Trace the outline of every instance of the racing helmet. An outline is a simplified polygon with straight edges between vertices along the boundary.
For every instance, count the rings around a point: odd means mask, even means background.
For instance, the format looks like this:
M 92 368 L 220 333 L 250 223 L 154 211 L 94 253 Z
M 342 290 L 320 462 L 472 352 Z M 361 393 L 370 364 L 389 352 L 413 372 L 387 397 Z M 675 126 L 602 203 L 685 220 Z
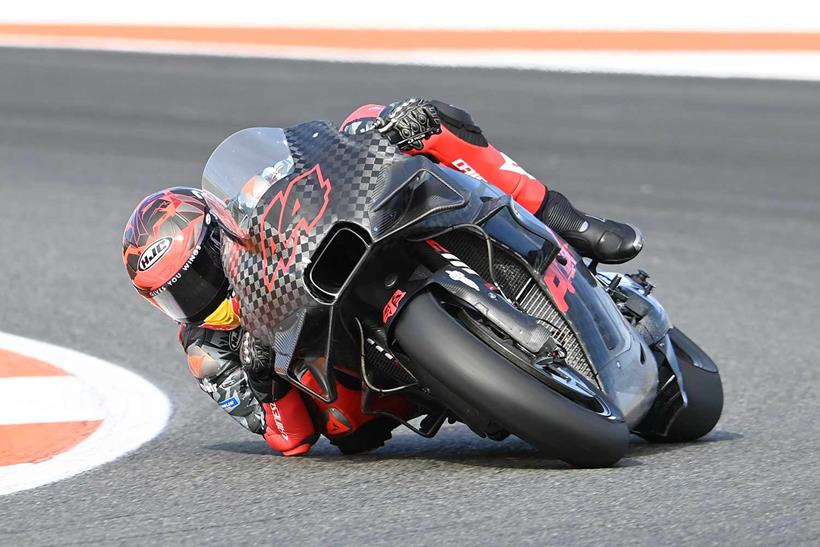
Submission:
M 174 187 L 149 195 L 137 206 L 127 223 L 123 236 L 123 261 L 132 283 L 139 294 L 174 320 L 183 323 L 200 323 L 218 308 L 229 295 L 229 283 L 224 272 L 221 259 L 221 235 L 217 220 L 210 210 L 209 204 L 219 203 L 216 198 L 199 189 L 183 187 Z

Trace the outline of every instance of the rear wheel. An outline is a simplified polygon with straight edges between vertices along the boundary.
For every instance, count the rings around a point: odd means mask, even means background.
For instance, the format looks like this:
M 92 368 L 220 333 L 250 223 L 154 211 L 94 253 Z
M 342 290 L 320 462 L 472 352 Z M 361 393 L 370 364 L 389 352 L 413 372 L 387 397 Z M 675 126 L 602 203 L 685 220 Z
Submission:
M 408 367 L 435 398 L 445 404 L 468 423 L 480 416 L 523 439 L 545 453 L 578 467 L 599 467 L 612 465 L 622 458 L 628 447 L 629 432 L 620 412 L 606 396 L 574 370 L 567 367 L 547 367 L 541 371 L 529 372 L 516 365 L 514 356 L 506 354 L 495 344 L 488 344 L 484 336 L 452 315 L 432 293 L 424 292 L 407 304 L 395 323 L 395 337 L 410 360 Z
M 722 383 L 717 367 L 710 357 L 694 342 L 679 329 L 674 328 L 668 333 L 675 351 L 687 396 L 687 405 L 676 418 L 663 441 L 672 442 L 683 442 L 695 440 L 709 433 L 716 425 L 721 415 L 723 406 L 723 396 Z

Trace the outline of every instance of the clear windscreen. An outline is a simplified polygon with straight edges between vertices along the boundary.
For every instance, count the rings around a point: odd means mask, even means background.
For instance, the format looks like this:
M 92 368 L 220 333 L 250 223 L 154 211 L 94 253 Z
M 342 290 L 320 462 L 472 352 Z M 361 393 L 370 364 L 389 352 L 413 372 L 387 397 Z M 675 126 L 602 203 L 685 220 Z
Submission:
M 248 128 L 233 134 L 220 144 L 211 155 L 204 169 L 201 188 L 210 192 L 225 204 L 237 222 L 243 225 L 264 193 L 275 183 L 293 172 L 294 163 L 284 131 L 280 128 Z

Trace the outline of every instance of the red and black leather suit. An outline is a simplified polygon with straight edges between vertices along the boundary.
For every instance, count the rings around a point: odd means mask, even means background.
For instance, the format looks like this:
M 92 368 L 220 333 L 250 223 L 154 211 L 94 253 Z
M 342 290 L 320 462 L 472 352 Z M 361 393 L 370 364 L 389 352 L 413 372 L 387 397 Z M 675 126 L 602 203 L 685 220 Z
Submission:
M 338 380 L 338 399 L 332 404 L 318 403 L 270 372 L 270 366 L 255 366 L 252 343 L 239 324 L 239 307 L 234 298 L 230 298 L 201 324 L 181 326 L 179 339 L 187 354 L 188 363 L 202 390 L 209 394 L 220 407 L 251 432 L 261 434 L 272 449 L 286 456 L 305 454 L 322 433 L 344 452 L 359 452 L 381 446 L 397 423 L 387 418 L 363 414 L 360 409 L 361 393 L 355 381 Z M 636 255 L 642 244 L 640 232 L 628 225 L 588 216 L 572 207 L 564 196 L 553 191 L 488 142 L 468 113 L 445 103 L 420 99 L 409 99 L 389 105 L 368 104 L 357 109 L 343 122 L 340 131 L 350 134 L 378 130 L 408 154 L 425 154 L 434 161 L 495 185 L 558 232 L 583 254 L 607 262 L 622 262 Z M 385 402 L 394 415 L 413 416 L 413 409 L 400 399 Z

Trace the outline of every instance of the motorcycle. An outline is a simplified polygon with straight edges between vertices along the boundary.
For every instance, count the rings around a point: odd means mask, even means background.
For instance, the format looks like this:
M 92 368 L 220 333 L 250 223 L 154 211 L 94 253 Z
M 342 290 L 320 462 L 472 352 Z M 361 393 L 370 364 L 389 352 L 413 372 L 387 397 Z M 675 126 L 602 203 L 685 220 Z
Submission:
M 336 378 L 355 379 L 361 386 L 363 412 L 390 416 L 424 437 L 433 437 L 447 420 L 462 422 L 480 436 L 501 440 L 512 433 L 548 455 L 580 467 L 612 466 L 626 454 L 630 432 L 657 443 L 691 441 L 708 433 L 719 420 L 723 403 L 722 386 L 716 363 L 668 319 L 645 272 L 623 275 L 598 270 L 596 263 L 583 261 L 567 243 L 509 197 L 482 180 L 436 164 L 422 156 L 406 156 L 376 132 L 348 137 L 326 122 L 311 122 L 288 128 L 250 128 L 235 133 L 215 148 L 204 169 L 202 187 L 209 197 L 211 217 L 223 227 L 222 262 L 240 303 L 243 327 L 271 350 L 273 371 L 316 400 L 328 403 L 336 399 Z M 420 423 L 392 413 L 379 401 L 399 394 L 419 408 Z

